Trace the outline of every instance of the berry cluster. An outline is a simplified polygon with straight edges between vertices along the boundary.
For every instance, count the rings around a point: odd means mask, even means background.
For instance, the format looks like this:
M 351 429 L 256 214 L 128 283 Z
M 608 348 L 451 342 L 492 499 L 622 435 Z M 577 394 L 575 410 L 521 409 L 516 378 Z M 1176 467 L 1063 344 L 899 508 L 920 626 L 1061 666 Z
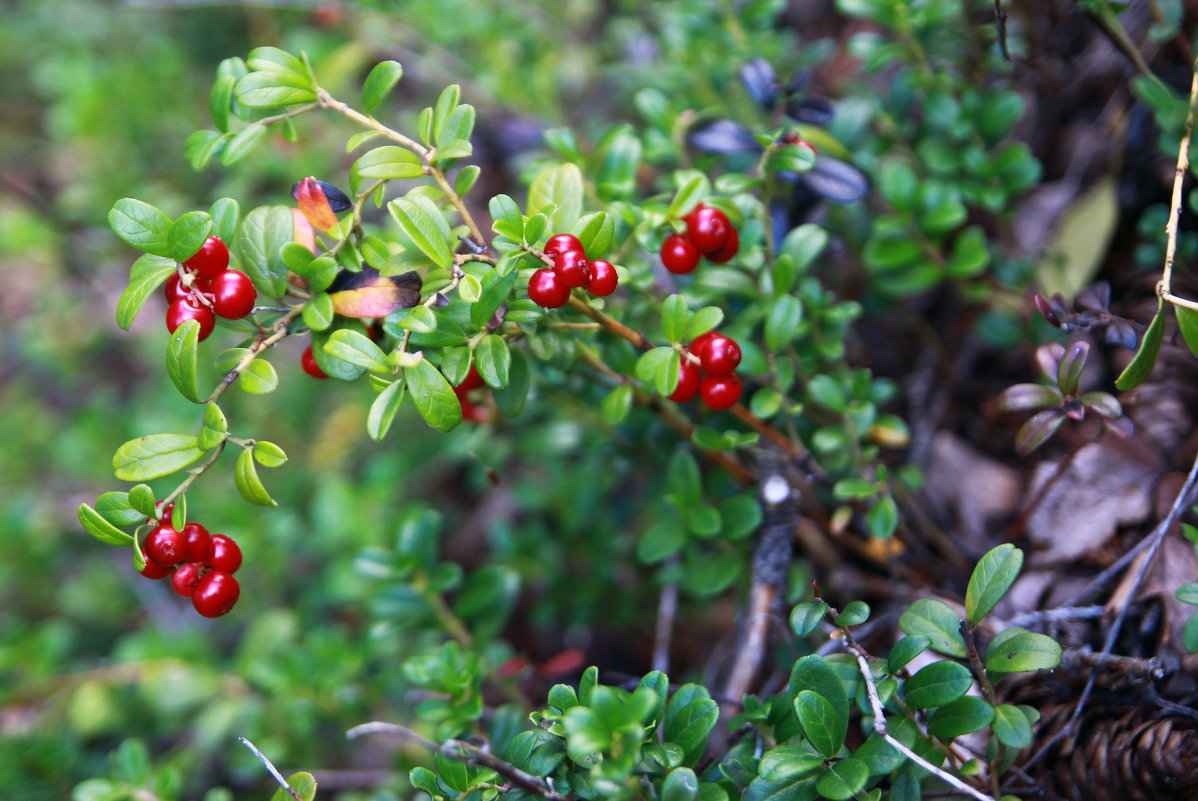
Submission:
M 482 389 L 486 386 L 484 381 L 473 364 L 461 383 L 453 388 L 461 406 L 463 419 L 479 422 L 483 422 L 486 418 L 481 409 L 468 396 L 474 390 Z
M 191 598 L 195 610 L 203 616 L 212 618 L 222 616 L 232 610 L 239 597 L 239 584 L 232 574 L 240 567 L 242 560 L 241 550 L 234 540 L 222 534 L 211 535 L 199 522 L 187 522 L 180 531 L 171 524 L 172 503 L 164 508 L 162 517 L 146 537 L 143 553 L 145 565 L 140 574 L 151 579 L 160 579 L 170 575 L 172 588 L 181 596 Z
M 553 263 L 553 268 L 541 268 L 531 276 L 528 287 L 528 297 L 543 308 L 559 308 L 567 304 L 572 288 L 583 287 L 591 294 L 598 297 L 606 297 L 614 292 L 618 283 L 618 276 L 613 265 L 608 261 L 601 259 L 588 260 L 580 240 L 572 234 L 560 233 L 549 238 L 543 252 Z
M 705 256 L 713 263 L 725 263 L 734 257 L 739 249 L 739 234 L 723 210 L 700 204 L 683 219 L 686 225 L 686 234 L 672 234 L 663 241 L 660 252 L 660 257 L 665 268 L 674 274 L 686 274 L 692 272 L 697 266 L 701 257 Z
M 228 269 L 229 252 L 221 237 L 211 235 L 196 253 L 182 263 L 182 269 L 169 277 L 164 286 L 164 294 L 169 305 L 166 315 L 166 326 L 172 334 L 184 321 L 194 319 L 200 324 L 199 340 L 205 340 L 214 329 L 216 315 L 228 319 L 240 319 L 251 313 L 257 300 L 257 291 L 248 275 L 238 270 Z
M 681 403 L 687 402 L 699 396 L 708 407 L 714 410 L 728 409 L 738 402 L 742 389 L 741 381 L 734 373 L 742 358 L 740 346 L 731 338 L 716 332 L 707 332 L 693 340 L 688 350 L 698 359 L 700 365 L 696 365 L 688 358 L 683 358 L 680 365 L 678 385 L 668 399 Z

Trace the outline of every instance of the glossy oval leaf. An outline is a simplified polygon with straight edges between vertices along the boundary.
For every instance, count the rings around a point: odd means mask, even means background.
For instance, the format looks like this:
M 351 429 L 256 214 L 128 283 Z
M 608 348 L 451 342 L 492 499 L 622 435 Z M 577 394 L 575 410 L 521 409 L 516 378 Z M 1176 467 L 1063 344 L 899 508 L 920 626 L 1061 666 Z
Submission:
M 370 437 L 377 441 L 383 439 L 388 431 L 403 401 L 406 383 L 398 380 L 392 383 L 375 398 L 370 407 L 367 419 L 367 431 Z
M 278 378 L 276 370 L 271 363 L 259 358 L 249 364 L 242 370 L 238 382 L 241 389 L 250 394 L 267 394 L 274 391 L 278 386 Z
M 942 602 L 932 599 L 921 599 L 914 602 L 900 618 L 899 625 L 903 632 L 910 635 L 923 635 L 930 639 L 932 648 L 944 654 L 963 658 L 967 656 L 966 646 L 960 632 L 960 618 L 952 609 Z
M 995 736 L 1002 744 L 1012 748 L 1025 748 L 1031 745 L 1033 736 L 1032 726 L 1026 715 L 1016 706 L 1009 704 L 1001 704 L 995 708 L 994 720 L 990 725 Z
M 80 523 L 87 532 L 97 539 L 111 545 L 125 546 L 133 544 L 133 537 L 117 528 L 106 520 L 103 516 L 87 504 L 80 504 L 77 512 Z
M 794 708 L 807 739 L 820 753 L 829 758 L 834 757 L 842 748 L 847 730 L 847 716 L 841 716 L 828 700 L 821 695 L 811 690 L 801 690 L 795 700 Z
M 168 241 L 171 251 L 170 255 L 175 260 L 180 262 L 185 261 L 197 253 L 210 234 L 212 227 L 212 219 L 207 212 L 193 211 L 184 214 L 173 222 L 168 232 Z
M 966 696 L 938 708 L 928 715 L 928 732 L 941 739 L 950 739 L 977 731 L 991 724 L 995 717 L 995 709 L 982 698 L 974 696 Z
M 116 312 L 117 323 L 123 329 L 128 329 L 146 301 L 171 274 L 177 271 L 177 264 L 172 258 L 148 254 L 142 254 L 131 267 L 129 283 L 118 300 Z
M 1023 562 L 1023 552 L 1012 544 L 1006 543 L 989 550 L 979 561 L 972 574 L 968 584 L 965 603 L 966 615 L 971 623 L 977 624 L 989 613 L 1010 588 L 1018 576 Z
M 137 438 L 126 442 L 119 447 L 113 458 L 113 465 L 116 478 L 127 481 L 144 481 L 171 474 L 199 460 L 205 452 L 198 447 L 197 437 L 192 435 L 170 434 L 155 434 Z
M 282 787 L 277 788 L 269 801 L 294 801 L 297 795 L 301 801 L 314 801 L 317 788 L 316 778 L 309 772 L 298 772 L 288 777 L 287 782 L 295 794 L 294 796 Z
M 904 683 L 904 696 L 908 704 L 917 708 L 928 708 L 945 705 L 963 696 L 969 689 L 973 682 L 973 675 L 964 665 L 948 660 L 941 660 L 924 666 Z
M 1165 320 L 1163 309 L 1163 300 L 1158 305 L 1158 309 L 1143 336 L 1140 347 L 1133 358 L 1116 380 L 1116 387 L 1124 391 L 1134 388 L 1144 381 L 1153 370 L 1164 337 Z
M 426 360 L 422 360 L 414 366 L 404 369 L 404 378 L 408 392 L 422 418 L 432 427 L 441 431 L 449 431 L 460 423 L 462 415 L 461 405 L 452 387 L 436 367 Z
M 1174 304 L 1173 306 L 1180 331 L 1186 344 L 1194 355 L 1198 357 L 1198 311 Z
M 147 484 L 138 484 L 130 489 L 128 495 L 129 505 L 146 517 L 156 517 L 157 511 L 155 508 L 155 499 L 153 490 Z
M 845 801 L 855 797 L 864 787 L 869 777 L 869 770 L 865 763 L 853 758 L 847 758 L 829 765 L 825 773 L 820 776 L 816 784 L 816 789 L 820 795 L 832 801 Z
M 568 230 L 580 216 L 582 207 L 583 185 L 582 175 L 577 165 L 568 163 L 551 165 L 545 168 L 534 177 L 529 189 L 527 209 L 529 216 L 551 207 L 555 207 L 548 225 L 553 231 Z
M 171 257 L 171 249 L 168 238 L 172 223 L 171 218 L 156 207 L 134 198 L 126 197 L 115 202 L 108 215 L 108 222 L 111 229 L 126 243 L 148 254 L 166 258 Z
M 823 619 L 829 607 L 824 601 L 813 601 L 798 603 L 791 611 L 789 619 L 792 630 L 799 636 L 805 636 L 813 632 Z
M 127 492 L 106 492 L 99 496 L 95 505 L 95 511 L 105 520 L 114 526 L 123 527 L 144 523 L 145 516 L 130 505 Z
M 805 748 L 794 746 L 780 746 L 767 751 L 762 757 L 759 767 L 759 775 L 768 781 L 772 781 L 803 776 L 812 773 L 824 763 L 824 757 Z
M 510 366 L 507 382 L 503 387 L 494 389 L 493 396 L 498 407 L 505 416 L 513 417 L 519 415 L 523 411 L 529 391 L 531 382 L 531 372 L 527 357 L 521 349 L 517 348 L 510 351 Z
M 993 638 L 987 650 L 986 669 L 1005 673 L 1030 671 L 1055 668 L 1059 665 L 1062 649 L 1056 641 L 1045 635 L 1028 631 L 1019 627 L 1012 627 L 1002 631 Z
M 335 330 L 324 345 L 325 352 L 333 357 L 357 366 L 381 373 L 389 373 L 390 369 L 386 363 L 386 356 L 376 344 L 363 334 L 350 328 Z
M 386 60 L 378 63 L 372 68 L 363 85 L 362 98 L 363 110 L 368 114 L 372 114 L 402 77 L 403 73 L 402 65 L 398 62 L 391 60 Z
M 303 323 L 315 331 L 323 331 L 331 325 L 334 315 L 334 304 L 331 296 L 327 293 L 322 292 L 315 295 L 307 301 L 302 313 Z
M 256 466 L 253 458 L 252 449 L 243 448 L 237 457 L 234 474 L 236 488 L 243 499 L 252 504 L 267 506 L 277 506 L 277 504 L 269 495 L 257 474 Z
M 896 642 L 887 659 L 887 669 L 893 674 L 905 666 L 915 657 L 927 649 L 931 643 L 930 638 L 922 635 L 907 635 Z
M 479 343 L 475 351 L 475 360 L 476 368 L 486 384 L 494 388 L 502 388 L 507 384 L 512 360 L 511 353 L 505 340 L 497 335 L 491 334 L 484 337 Z
M 288 269 L 281 256 L 282 248 L 293 241 L 294 219 L 289 206 L 274 205 L 255 208 L 246 215 L 241 225 L 235 247 L 241 269 L 247 273 L 256 285 L 272 297 L 281 297 L 286 290 Z
M 171 334 L 168 340 L 166 352 L 166 371 L 172 382 L 181 395 L 192 402 L 200 403 L 197 381 L 197 365 L 199 322 L 195 320 L 187 320 Z
M 372 180 L 389 179 L 408 179 L 420 177 L 425 174 L 425 166 L 418 155 L 400 146 L 389 145 L 376 148 L 366 153 L 355 162 L 354 169 L 359 177 Z
M 253 453 L 254 457 L 258 463 L 266 467 L 278 467 L 287 462 L 287 457 L 283 449 L 274 443 L 268 441 L 260 440 L 255 442 L 253 449 Z
M 403 231 L 422 252 L 437 265 L 448 270 L 453 261 L 453 249 L 447 226 L 441 213 L 427 198 L 418 196 L 394 199 L 388 206 L 390 212 Z
M 197 439 L 197 446 L 202 450 L 206 451 L 216 446 L 226 438 L 228 428 L 227 420 L 223 412 L 216 403 L 211 402 L 206 405 L 202 420 L 201 429 Z

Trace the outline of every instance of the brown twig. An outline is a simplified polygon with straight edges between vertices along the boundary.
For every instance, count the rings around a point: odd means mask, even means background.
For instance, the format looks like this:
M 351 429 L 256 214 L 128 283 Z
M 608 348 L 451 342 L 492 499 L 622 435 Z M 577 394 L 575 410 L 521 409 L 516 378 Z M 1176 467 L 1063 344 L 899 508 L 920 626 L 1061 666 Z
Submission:
M 1193 309 L 1198 309 L 1198 304 L 1174 296 L 1171 291 L 1171 277 L 1176 254 L 1179 220 L 1184 199 L 1182 192 L 1184 179 L 1189 167 L 1189 151 L 1194 125 L 1195 105 L 1198 100 L 1198 61 L 1192 66 L 1192 76 L 1188 109 L 1185 124 L 1185 131 L 1179 147 L 1172 190 L 1170 214 L 1166 228 L 1167 242 L 1162 277 L 1157 287 L 1158 295 L 1167 301 Z
M 678 606 L 679 590 L 677 582 L 671 581 L 664 584 L 661 589 L 659 601 L 652 658 L 652 669 L 668 674 L 670 665 L 670 645 Z M 672 560 L 676 561 L 676 555 Z
M 995 25 L 998 41 L 1003 58 L 1009 62 L 1011 59 L 1007 41 L 1007 20 L 1009 15 L 1001 8 L 1001 0 L 994 0 L 995 16 Z
M 288 782 L 265 755 L 252 743 L 247 739 L 243 737 L 238 737 L 239 742 L 246 746 L 263 764 L 279 785 L 296 801 L 305 801 L 291 786 Z

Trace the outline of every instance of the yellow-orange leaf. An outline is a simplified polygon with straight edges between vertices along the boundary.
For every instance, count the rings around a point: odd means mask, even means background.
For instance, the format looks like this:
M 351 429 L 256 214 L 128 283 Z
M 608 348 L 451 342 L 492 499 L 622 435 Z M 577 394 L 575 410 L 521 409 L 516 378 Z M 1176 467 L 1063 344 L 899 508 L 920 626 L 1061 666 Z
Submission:
M 345 317 L 362 318 L 372 318 L 383 317 L 396 310 L 415 306 L 420 301 L 421 277 L 415 272 L 407 272 L 399 275 L 383 277 L 372 267 L 365 265 L 361 271 L 356 273 L 345 271 L 340 273 L 328 290 L 336 313 Z

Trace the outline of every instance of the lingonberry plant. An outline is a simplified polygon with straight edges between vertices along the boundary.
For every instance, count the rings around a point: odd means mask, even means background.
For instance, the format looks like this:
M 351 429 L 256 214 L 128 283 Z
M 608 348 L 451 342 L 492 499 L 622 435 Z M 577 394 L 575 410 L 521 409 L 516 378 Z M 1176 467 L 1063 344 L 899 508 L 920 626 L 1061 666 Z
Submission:
M 599 386 L 602 424 L 615 427 L 640 414 L 662 442 L 661 501 L 645 509 L 634 552 L 666 584 L 703 598 L 749 584 L 758 621 L 780 601 L 795 522 L 806 515 L 875 560 L 901 524 L 896 495 L 919 479 L 892 455 L 908 441 L 903 420 L 882 411 L 896 385 L 846 361 L 845 333 L 862 306 L 842 300 L 811 271 L 830 240 L 826 228 L 804 218 L 820 198 L 855 204 L 866 192 L 858 169 L 820 151 L 836 141 L 818 125 L 776 118 L 754 130 L 723 120 L 696 127 L 687 138 L 655 135 L 684 123 L 657 93 L 639 97 L 653 154 L 630 126 L 618 127 L 588 148 L 561 130 L 549 141 L 558 158 L 536 170 L 523 203 L 503 194 L 488 200 L 492 237 L 475 219 L 481 205 L 470 195 L 481 169 L 468 164 L 476 110 L 450 85 L 407 134 L 385 123 L 384 102 L 403 74 L 398 62 L 380 62 L 365 79 L 360 103 L 350 104 L 321 87 L 307 58 L 267 46 L 221 63 L 211 99 L 215 130 L 197 132 L 187 143 L 192 165 L 235 164 L 276 129 L 291 136 L 304 115 L 331 111 L 361 129 L 347 143 L 358 155 L 347 176 L 300 177 L 289 190 L 293 201 L 244 210 L 232 197 L 173 219 L 148 202 L 124 197 L 111 209 L 110 226 L 139 256 L 116 312 L 124 329 L 161 285 L 168 301 L 166 370 L 183 399 L 199 405 L 197 433 L 151 433 L 120 445 L 112 461 L 117 479 L 141 483 L 188 473 L 160 499 L 146 482 L 79 507 L 82 526 L 103 542 L 130 547 L 135 571 L 164 578 L 206 618 L 230 613 L 239 597 L 237 544 L 187 518 L 187 490 L 217 467 L 230 444 L 239 449 L 232 471 L 238 493 L 251 504 L 275 505 L 257 471 L 287 461 L 281 448 L 230 425 L 219 400 L 234 385 L 253 395 L 286 390 L 269 358 L 291 336 L 310 338 L 301 358 L 303 372 L 374 393 L 365 425 L 372 439 L 384 439 L 406 403 L 438 431 L 519 416 L 553 387 Z M 514 602 L 513 579 L 496 565 L 468 575 L 438 555 L 435 514 L 405 516 L 395 551 L 362 555 L 366 572 L 397 584 L 406 626 L 430 618 L 442 636 L 434 647 L 403 662 L 405 679 L 428 695 L 414 711 L 442 740 L 435 773 L 418 767 L 410 782 L 433 797 L 626 798 L 638 792 L 662 801 L 720 801 L 738 793 L 757 800 L 785 791 L 789 798 L 918 798 L 920 785 L 945 782 L 980 799 L 998 795 L 1015 751 L 1029 745 L 1035 710 L 1000 703 L 993 685 L 1004 674 L 1055 667 L 1061 648 L 1044 634 L 982 623 L 1017 577 L 1023 554 L 1004 545 L 982 558 L 961 611 L 934 600 L 917 601 L 899 622 L 906 635 L 883 663 L 853 638 L 870 611 L 860 600 L 833 610 L 819 594 L 793 608 L 794 635 L 831 634 L 847 651 L 796 660 L 787 687 L 758 696 L 748 692 L 761 653 L 738 664 L 728 685 L 741 714 L 714 740 L 720 710 L 711 690 L 694 683 L 673 687 L 663 671 L 605 687 L 592 667 L 577 688 L 557 685 L 527 731 L 483 710 L 483 683 L 502 683 L 510 654 L 498 636 Z M 937 279 L 976 279 L 991 262 L 982 228 L 966 227 L 966 200 L 987 208 L 1026 184 L 1026 154 L 1018 150 L 999 174 L 978 175 L 969 192 L 919 187 L 910 167 L 875 165 L 893 214 L 868 235 L 866 264 L 887 274 L 884 291 L 909 291 Z M 1001 143 L 1015 117 L 1007 107 L 972 145 L 984 157 Z M 764 107 L 775 78 L 768 64 L 753 62 L 744 83 Z M 202 355 L 224 378 L 205 394 L 197 382 Z M 981 753 L 966 756 L 956 738 L 985 730 Z M 680 157 L 687 148 L 714 155 L 695 164 Z M 911 243 L 935 268 L 916 267 Z M 467 734 L 487 737 L 486 747 L 457 739 Z M 801 207 L 796 193 L 824 190 Z M 757 532 L 757 557 L 748 559 L 749 537 Z M 991 640 L 983 659 L 978 633 Z

